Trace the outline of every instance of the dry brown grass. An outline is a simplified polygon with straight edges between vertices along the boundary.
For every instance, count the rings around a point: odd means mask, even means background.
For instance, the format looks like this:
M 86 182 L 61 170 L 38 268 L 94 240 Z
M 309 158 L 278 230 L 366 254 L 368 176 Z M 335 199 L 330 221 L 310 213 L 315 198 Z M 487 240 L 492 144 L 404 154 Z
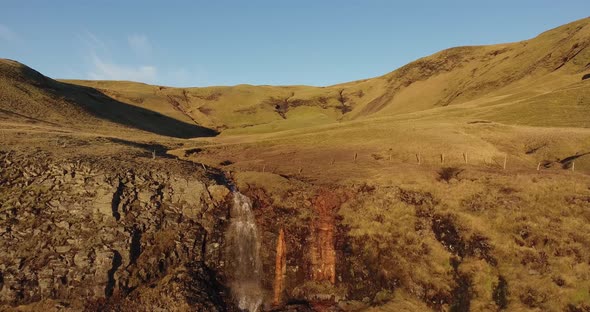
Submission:
M 494 309 L 506 304 L 509 310 L 539 308 L 543 310 L 563 310 L 570 306 L 589 304 L 588 279 L 590 270 L 589 235 L 590 231 L 587 196 L 590 192 L 590 180 L 587 176 L 547 175 L 505 175 L 492 173 L 468 172 L 468 176 L 451 184 L 436 182 L 412 184 L 411 191 L 392 185 L 378 185 L 375 193 L 356 198 L 340 210 L 344 223 L 350 227 L 349 235 L 360 238 L 355 248 L 360 248 L 355 254 L 361 255 L 367 268 L 375 270 L 372 277 L 387 276 L 385 280 L 396 281 L 396 287 L 415 294 L 432 308 L 438 308 L 430 299 L 437 298 L 446 300 L 449 307 L 454 302 L 452 289 L 458 287 L 451 264 L 453 257 L 460 259 L 459 272 L 469 278 L 470 307 L 474 311 Z M 443 237 L 436 232 L 442 230 L 446 233 Z M 436 224 L 448 224 L 443 227 Z

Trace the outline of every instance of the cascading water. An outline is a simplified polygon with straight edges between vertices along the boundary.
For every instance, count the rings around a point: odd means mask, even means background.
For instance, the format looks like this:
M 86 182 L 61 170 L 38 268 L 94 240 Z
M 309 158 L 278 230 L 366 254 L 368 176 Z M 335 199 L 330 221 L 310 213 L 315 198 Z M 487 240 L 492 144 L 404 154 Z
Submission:
M 263 294 L 261 286 L 261 280 L 262 268 L 260 258 L 260 243 L 254 216 L 252 212 L 252 204 L 250 199 L 234 189 L 233 194 L 233 205 L 230 212 L 230 223 L 225 235 L 226 243 L 225 257 L 231 292 L 240 309 L 251 312 L 257 312 L 262 302 Z

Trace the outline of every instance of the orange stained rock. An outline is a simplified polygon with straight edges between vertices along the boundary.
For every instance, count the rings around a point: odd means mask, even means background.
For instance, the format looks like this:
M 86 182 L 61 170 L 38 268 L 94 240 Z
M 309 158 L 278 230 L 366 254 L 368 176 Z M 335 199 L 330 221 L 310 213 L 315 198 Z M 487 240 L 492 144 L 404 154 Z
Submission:
M 316 281 L 329 281 L 334 285 L 336 278 L 336 252 L 334 247 L 335 217 L 335 212 L 339 207 L 341 203 L 341 199 L 335 192 L 327 190 L 322 190 L 315 199 L 314 204 L 314 209 L 317 214 L 316 218 L 312 222 L 311 236 L 312 242 L 311 250 L 312 279 Z
M 277 306 L 281 304 L 282 298 L 282 294 L 284 290 L 285 279 L 286 273 L 286 248 L 284 228 L 280 228 L 276 249 L 275 274 L 274 288 L 273 305 Z

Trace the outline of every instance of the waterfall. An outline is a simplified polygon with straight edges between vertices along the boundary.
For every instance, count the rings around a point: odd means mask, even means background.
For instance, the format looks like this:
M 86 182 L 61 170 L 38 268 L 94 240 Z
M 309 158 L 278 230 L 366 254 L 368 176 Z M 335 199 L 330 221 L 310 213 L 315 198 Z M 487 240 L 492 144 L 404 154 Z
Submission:
M 233 203 L 230 214 L 230 223 L 225 235 L 226 242 L 225 259 L 227 272 L 230 283 L 231 292 L 240 309 L 251 312 L 257 312 L 262 302 L 263 294 L 261 284 L 262 267 L 260 259 L 260 243 L 254 216 L 252 212 L 252 204 L 249 198 L 237 191 L 233 191 Z

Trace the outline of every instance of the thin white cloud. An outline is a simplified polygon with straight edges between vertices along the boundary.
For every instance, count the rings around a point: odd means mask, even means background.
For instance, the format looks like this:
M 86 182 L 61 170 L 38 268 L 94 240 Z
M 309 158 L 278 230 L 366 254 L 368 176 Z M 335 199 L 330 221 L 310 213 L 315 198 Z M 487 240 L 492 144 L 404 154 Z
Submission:
M 85 73 L 86 79 L 97 80 L 124 80 L 142 82 L 152 84 L 175 86 L 199 86 L 207 83 L 207 72 L 201 67 L 164 68 L 164 71 L 147 61 L 151 59 L 152 47 L 150 40 L 147 36 L 139 34 L 131 35 L 126 38 L 128 45 L 122 47 L 123 51 L 114 47 L 112 42 L 102 40 L 100 37 L 87 30 L 79 37 L 85 48 L 85 58 L 89 67 Z M 119 53 L 128 53 L 125 55 L 120 55 L 127 58 L 131 55 L 135 56 L 132 63 L 121 62 L 116 56 L 120 54 L 112 54 L 116 51 Z M 142 58 L 145 63 L 141 63 Z
M 135 35 L 132 35 L 128 36 L 128 43 L 131 48 L 138 56 L 143 57 L 149 57 L 151 53 L 152 49 L 151 45 L 146 35 L 133 34 Z
M 83 32 L 85 33 L 81 37 L 82 40 L 86 46 L 86 48 L 90 50 L 94 53 L 109 53 L 109 50 L 106 44 L 101 40 L 94 33 L 87 31 Z
M 117 64 L 104 60 L 93 54 L 93 68 L 87 75 L 89 79 L 96 80 L 125 80 L 149 83 L 155 83 L 157 80 L 157 68 L 153 66 L 148 66 L 144 65 L 140 66 L 133 66 Z
M 13 31 L 7 26 L 2 24 L 0 24 L 0 40 L 12 41 L 17 39 L 18 38 L 17 34 Z

